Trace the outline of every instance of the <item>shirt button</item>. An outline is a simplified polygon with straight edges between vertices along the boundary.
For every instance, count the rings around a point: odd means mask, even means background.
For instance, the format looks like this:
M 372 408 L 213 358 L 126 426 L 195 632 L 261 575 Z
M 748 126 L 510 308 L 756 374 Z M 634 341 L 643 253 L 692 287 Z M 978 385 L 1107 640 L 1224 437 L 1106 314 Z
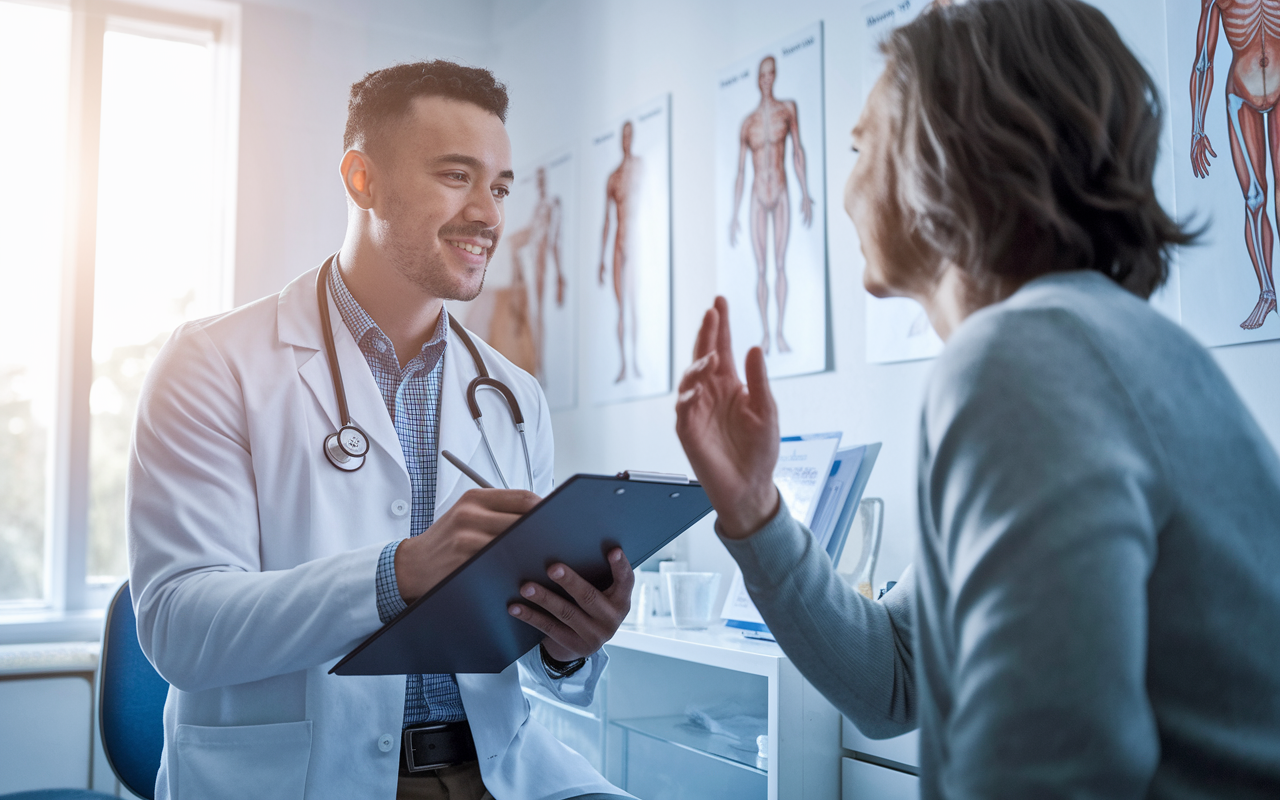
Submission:
M 410 507 L 408 502 L 402 499 L 397 499 L 392 502 L 390 506 L 390 510 L 393 516 L 400 518 L 405 516 L 408 514 Z
M 393 738 L 390 733 L 384 733 L 378 740 L 378 746 L 381 752 L 386 753 L 391 751 L 394 743 Z
M 374 344 L 375 349 L 380 353 L 385 353 L 387 348 L 385 342 L 380 339 L 375 339 Z

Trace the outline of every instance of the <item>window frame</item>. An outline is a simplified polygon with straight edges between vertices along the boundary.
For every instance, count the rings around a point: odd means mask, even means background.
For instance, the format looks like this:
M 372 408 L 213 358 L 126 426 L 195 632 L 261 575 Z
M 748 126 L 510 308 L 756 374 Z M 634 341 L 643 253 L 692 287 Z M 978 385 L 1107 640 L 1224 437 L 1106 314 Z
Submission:
M 109 30 L 209 44 L 214 58 L 214 108 L 216 243 L 215 261 L 222 271 L 220 307 L 229 308 L 233 297 L 241 50 L 241 6 L 224 0 L 6 0 L 25 4 L 66 9 L 71 13 L 66 169 L 54 413 L 47 462 L 43 599 L 0 602 L 0 642 L 85 638 L 86 625 L 97 627 L 101 612 L 119 579 L 96 579 L 87 574 L 90 483 L 90 391 L 94 372 L 92 353 L 100 132 L 104 39 Z

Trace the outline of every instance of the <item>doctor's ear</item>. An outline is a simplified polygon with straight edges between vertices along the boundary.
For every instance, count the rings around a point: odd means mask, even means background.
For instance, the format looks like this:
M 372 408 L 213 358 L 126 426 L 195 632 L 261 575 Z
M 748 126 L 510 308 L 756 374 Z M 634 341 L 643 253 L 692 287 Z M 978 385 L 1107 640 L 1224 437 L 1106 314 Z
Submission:
M 345 153 L 341 163 L 341 173 L 349 197 L 359 207 L 367 210 L 373 206 L 373 198 L 370 190 L 371 176 L 371 164 L 367 156 L 359 150 L 352 149 Z

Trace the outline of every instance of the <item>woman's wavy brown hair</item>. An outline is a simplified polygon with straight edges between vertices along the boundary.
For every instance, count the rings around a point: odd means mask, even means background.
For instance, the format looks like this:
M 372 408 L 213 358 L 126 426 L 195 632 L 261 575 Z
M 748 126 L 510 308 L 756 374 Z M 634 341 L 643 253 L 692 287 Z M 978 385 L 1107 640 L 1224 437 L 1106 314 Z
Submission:
M 899 102 L 892 112 L 898 177 L 897 198 L 913 228 L 940 257 L 961 266 L 975 286 L 1016 285 L 1047 272 L 1083 269 L 1099 270 L 1136 295 L 1146 298 L 1167 279 L 1170 248 L 1196 238 L 1166 214 L 1157 201 L 1152 181 L 1162 126 L 1162 109 L 1157 87 L 1102 12 L 1078 0 L 973 0 L 967 4 L 934 8 L 890 35 L 881 48 L 888 59 L 887 76 Z

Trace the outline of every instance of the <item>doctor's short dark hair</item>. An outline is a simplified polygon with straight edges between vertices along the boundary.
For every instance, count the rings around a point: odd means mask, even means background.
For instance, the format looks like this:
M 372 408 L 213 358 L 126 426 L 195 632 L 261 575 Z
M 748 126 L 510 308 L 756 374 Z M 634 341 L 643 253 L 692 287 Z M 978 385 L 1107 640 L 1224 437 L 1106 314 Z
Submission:
M 1167 215 L 1156 198 L 1153 182 L 1164 114 L 1157 86 L 1103 13 L 1079 0 L 974 0 L 956 5 L 939 3 L 887 37 L 881 48 L 886 58 L 894 160 L 897 173 L 896 199 L 910 226 L 940 258 L 960 266 L 975 287 L 1019 284 L 1048 272 L 1086 269 L 1100 271 L 1144 299 L 1166 280 L 1171 249 L 1197 237 Z
M 351 87 L 347 119 L 343 142 L 344 151 L 357 147 L 371 152 L 377 149 L 380 137 L 408 113 L 411 101 L 417 97 L 439 96 L 471 103 L 495 115 L 505 123 L 509 100 L 506 88 L 489 70 L 461 65 L 446 59 L 396 65 L 369 73 Z

